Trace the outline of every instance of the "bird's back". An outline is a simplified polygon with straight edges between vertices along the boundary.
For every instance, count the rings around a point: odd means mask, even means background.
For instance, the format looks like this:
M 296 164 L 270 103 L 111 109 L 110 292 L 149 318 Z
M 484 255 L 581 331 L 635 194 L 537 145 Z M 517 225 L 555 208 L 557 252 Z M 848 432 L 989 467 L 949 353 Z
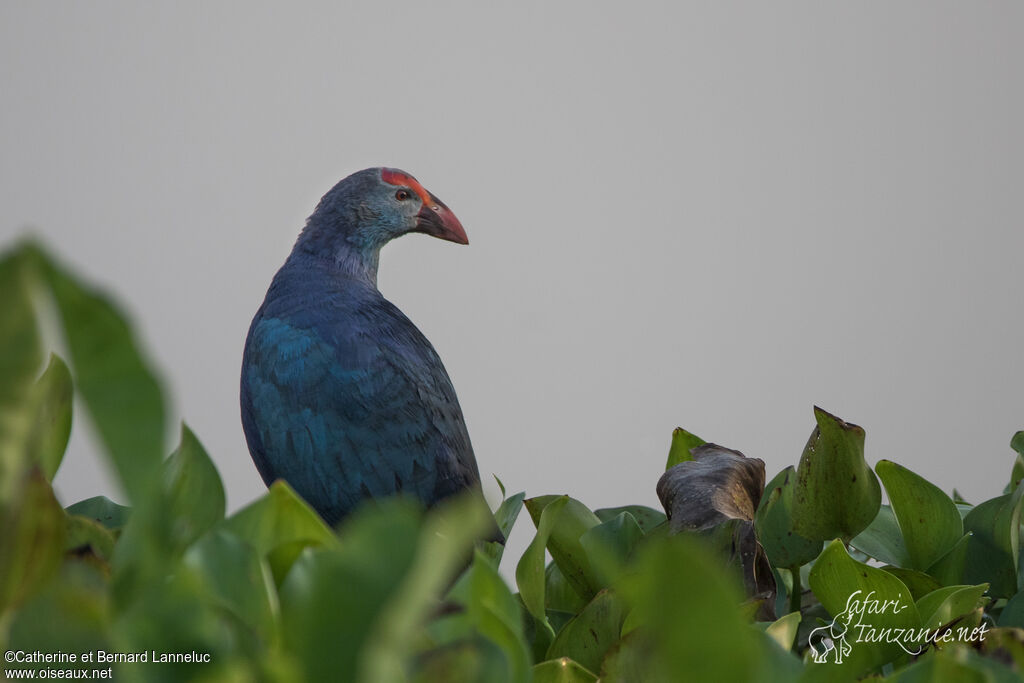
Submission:
M 422 333 L 369 283 L 338 276 L 323 262 L 289 260 L 277 275 L 250 328 L 243 357 L 241 399 L 243 426 L 251 453 L 266 484 L 284 478 L 332 524 L 343 517 L 365 498 L 387 496 L 399 491 L 416 496 L 428 505 L 467 488 L 479 488 L 478 470 L 457 397 L 440 358 Z

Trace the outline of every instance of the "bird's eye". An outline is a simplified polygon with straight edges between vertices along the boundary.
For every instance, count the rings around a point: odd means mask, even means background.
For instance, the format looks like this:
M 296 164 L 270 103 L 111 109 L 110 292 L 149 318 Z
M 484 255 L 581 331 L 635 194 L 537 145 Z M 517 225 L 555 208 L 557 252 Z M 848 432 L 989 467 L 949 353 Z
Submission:
M 407 190 L 401 189 L 396 192 L 395 196 L 397 200 L 402 201 L 409 199 L 411 195 Z

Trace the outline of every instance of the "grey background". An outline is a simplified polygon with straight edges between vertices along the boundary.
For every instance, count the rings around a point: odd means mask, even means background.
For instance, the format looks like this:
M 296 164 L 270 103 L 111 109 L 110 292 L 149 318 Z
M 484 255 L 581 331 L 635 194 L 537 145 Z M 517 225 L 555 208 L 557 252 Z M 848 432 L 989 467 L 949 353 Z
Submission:
M 767 461 L 769 475 L 798 460 L 817 404 L 866 428 L 868 460 L 896 459 L 948 490 L 955 484 L 972 502 L 1000 493 L 1013 461 L 1007 441 L 1024 423 L 1020 270 L 1024 214 L 1024 4 L 1010 2 L 796 3 L 455 3 L 82 3 L 6 2 L 0 5 L 0 228 L 3 244 L 32 228 L 82 274 L 118 294 L 175 396 L 174 411 L 196 430 L 220 468 L 233 510 L 264 490 L 245 448 L 238 417 L 237 380 L 244 334 L 272 276 L 319 197 L 340 178 L 365 166 L 394 165 L 411 172 L 452 207 L 469 232 L 469 248 L 414 235 L 384 249 L 380 289 L 415 321 L 438 348 L 457 387 L 485 479 L 493 471 L 511 491 L 572 494 L 593 507 L 656 502 L 654 490 L 675 425 Z M 121 498 L 79 419 L 56 488 L 65 503 L 99 493 Z M 521 520 L 512 545 L 522 548 L 530 522 Z

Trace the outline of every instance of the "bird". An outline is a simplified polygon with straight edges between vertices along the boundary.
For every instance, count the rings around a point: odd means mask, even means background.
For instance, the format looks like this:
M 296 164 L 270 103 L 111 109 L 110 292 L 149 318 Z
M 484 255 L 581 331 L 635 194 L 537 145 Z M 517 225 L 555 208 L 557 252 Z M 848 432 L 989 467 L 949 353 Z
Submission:
M 440 357 L 426 337 L 376 286 L 380 249 L 392 239 L 410 233 L 422 233 L 457 244 L 469 244 L 466 232 L 452 211 L 408 173 L 395 168 L 375 167 L 348 175 L 325 194 L 307 220 L 283 266 L 276 273 L 248 331 L 242 359 L 240 397 L 242 424 L 249 452 L 264 482 L 269 486 L 277 479 L 283 479 L 331 525 L 336 526 L 365 500 L 401 494 L 416 497 L 427 507 L 468 489 L 482 494 L 478 467 L 459 401 Z

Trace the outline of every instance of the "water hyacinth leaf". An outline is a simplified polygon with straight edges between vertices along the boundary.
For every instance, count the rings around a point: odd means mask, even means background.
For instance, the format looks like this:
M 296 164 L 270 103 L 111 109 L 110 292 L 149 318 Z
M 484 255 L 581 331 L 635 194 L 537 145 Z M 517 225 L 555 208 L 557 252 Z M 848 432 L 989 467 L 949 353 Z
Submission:
M 59 267 L 38 248 L 30 250 L 39 275 L 48 283 L 56 303 L 74 370 L 75 385 L 113 462 L 129 499 L 147 501 L 164 451 L 165 427 L 165 401 L 157 378 L 139 349 L 134 334 L 125 317 L 109 299 L 85 286 Z
M 944 586 L 958 585 L 962 584 L 967 561 L 967 556 L 970 549 L 970 541 L 972 534 L 969 532 L 960 538 L 953 548 L 928 569 L 927 573 Z
M 334 533 L 311 507 L 297 495 L 285 481 L 279 480 L 273 483 L 266 494 L 256 501 L 238 511 L 221 523 L 222 527 L 252 545 L 259 552 L 264 554 L 283 544 L 297 541 L 310 545 L 337 545 L 337 539 Z
M 822 548 L 822 542 L 804 538 L 793 530 L 792 505 L 795 480 L 795 468 L 789 466 L 776 475 L 767 486 L 756 513 L 754 521 L 757 537 L 772 565 L 776 567 L 792 568 L 803 565 L 817 557 Z
M 785 615 L 768 625 L 765 632 L 783 649 L 787 651 L 791 650 L 793 646 L 801 620 L 801 612 L 792 612 Z
M 751 606 L 758 620 L 774 620 L 776 616 L 774 608 L 776 585 L 773 573 L 763 549 L 757 541 L 753 523 L 740 519 L 731 519 L 697 533 L 707 542 L 707 547 L 713 548 L 724 564 L 735 576 L 741 580 L 747 597 L 753 600 Z
M 692 460 L 691 450 L 705 444 L 704 440 L 682 428 L 678 427 L 673 431 L 670 449 L 666 464 L 666 471 L 678 464 Z
M 225 496 L 222 483 L 216 468 L 203 447 L 192 431 L 183 422 L 179 446 L 164 463 L 164 483 L 169 511 L 172 537 L 171 541 L 176 547 L 184 548 L 225 517 Z
M 815 406 L 814 413 L 817 424 L 805 447 L 799 463 L 793 501 L 794 530 L 808 539 L 825 541 L 838 537 L 848 541 L 860 533 L 876 518 L 881 502 L 881 488 L 877 478 L 864 459 L 865 432 L 861 427 L 844 421 Z
M 943 587 L 939 581 L 927 574 L 916 570 L 887 565 L 881 568 L 901 580 L 910 592 L 911 596 L 915 601 L 928 594 Z
M 282 642 L 300 667 L 303 680 L 358 680 L 361 654 L 377 620 L 413 563 L 420 524 L 418 509 L 406 501 L 394 499 L 361 508 L 344 522 L 340 542 L 306 550 L 297 558 L 280 589 Z
M 492 524 L 491 512 L 477 495 L 470 493 L 444 500 L 429 511 L 420 532 L 413 564 L 392 598 L 379 617 L 362 655 L 364 678 L 371 681 L 399 680 L 406 677 L 417 636 L 423 628 L 431 611 L 436 608 L 438 598 L 459 572 L 473 548 L 473 544 Z M 469 599 L 472 599 L 472 577 L 469 584 Z
M 567 657 L 540 662 L 532 668 L 532 683 L 594 683 L 598 680 L 596 676 L 578 663 Z
M 636 521 L 630 513 L 624 512 L 615 517 L 587 530 L 580 538 L 580 543 L 586 552 L 590 563 L 602 584 L 607 586 L 617 579 L 634 549 L 644 535 Z
M 612 591 L 602 589 L 582 611 L 567 623 L 558 633 L 546 654 L 546 659 L 570 658 L 590 671 L 598 671 L 610 646 L 618 641 L 625 617 L 625 607 L 621 599 Z
M 883 570 L 858 562 L 849 556 L 841 541 L 836 540 L 829 544 L 815 562 L 809 573 L 809 584 L 814 594 L 833 618 L 836 626 L 845 629 L 850 647 L 847 658 L 840 665 L 829 662 L 826 666 L 845 676 L 857 675 L 897 659 L 905 652 L 899 642 L 873 642 L 871 636 L 887 629 L 916 629 L 920 627 L 920 617 L 909 590 L 897 577 Z M 886 610 L 877 607 L 886 601 L 894 601 Z M 902 643 L 913 652 L 916 643 Z M 873 611 L 868 604 L 870 600 L 878 601 Z
M 1024 431 L 1017 431 L 1011 439 L 1010 447 L 1020 455 L 1024 455 Z
M 515 576 L 522 600 L 530 614 L 549 631 L 552 638 L 554 634 L 546 615 L 545 582 L 545 550 L 553 529 L 569 500 L 568 496 L 561 496 L 550 502 L 541 509 L 538 517 L 535 521 L 537 528 L 537 534 L 524 552 L 516 568 Z M 529 510 L 529 500 L 527 506 Z
M 501 683 L 510 683 L 511 679 L 506 659 L 501 649 L 491 641 L 478 635 L 433 649 L 420 656 L 411 679 L 414 683 L 450 683 L 456 681 L 473 681 Z
M 481 553 L 477 552 L 474 557 L 469 585 L 470 593 L 466 611 L 476 630 L 501 648 L 509 664 L 510 681 L 529 681 L 530 658 L 522 627 L 522 613 L 518 602 L 496 570 Z
M 668 517 L 670 527 L 673 531 L 705 529 L 730 519 L 753 520 L 764 488 L 765 478 L 764 462 L 759 459 L 746 457 L 740 452 L 713 444 L 704 444 L 692 450 L 693 459 L 675 466 L 664 473 L 657 483 L 657 492 Z
M 113 554 L 115 539 L 113 533 L 105 527 L 93 519 L 79 515 L 67 514 L 65 518 L 65 532 L 64 552 L 76 555 L 90 554 L 104 561 L 109 562 Z
M 925 570 L 948 552 L 963 535 L 963 524 L 955 503 L 939 488 L 913 472 L 891 461 L 883 460 L 878 462 L 875 469 L 887 492 L 891 507 L 901 531 L 910 561 L 909 568 Z
M 522 509 L 525 492 L 520 492 L 503 500 L 494 514 L 495 522 L 503 538 L 507 539 Z M 506 544 L 493 541 L 488 541 L 484 548 L 484 553 L 496 566 L 500 564 Z M 504 493 L 504 488 L 499 479 L 495 478 Z
M 988 588 L 988 584 L 981 584 L 977 586 L 953 586 L 941 588 L 926 595 L 917 600 L 917 606 L 924 628 L 935 629 L 950 623 L 954 620 L 978 609 L 988 603 L 988 599 L 984 595 Z
M 1024 628 L 1024 591 L 1020 591 L 1007 602 L 999 616 L 997 623 L 999 627 L 1009 627 Z
M 104 496 L 97 496 L 77 502 L 66 509 L 68 514 L 79 515 L 94 520 L 111 531 L 121 530 L 127 522 L 132 508 L 115 503 Z
M 964 662 L 958 661 L 958 657 L 953 653 L 947 654 L 941 651 L 937 651 L 900 670 L 892 676 L 885 680 L 894 683 L 991 683 L 997 679 L 990 676 L 983 670 Z
M 276 638 L 276 622 L 278 605 L 276 589 L 267 562 L 252 547 L 231 534 L 222 530 L 208 534 L 189 548 L 183 559 L 185 565 L 196 571 L 210 589 L 214 602 L 235 615 L 256 634 L 263 645 L 270 646 Z
M 600 519 L 581 502 L 569 497 L 553 526 L 547 542 L 547 548 L 553 559 L 559 566 L 569 583 L 583 598 L 589 600 L 604 586 L 588 559 L 586 552 L 580 543 L 580 538 L 587 530 L 600 524 Z M 528 499 L 524 503 L 536 526 L 545 507 L 558 496 L 540 496 Z
M 28 435 L 27 448 L 29 461 L 38 464 L 46 478 L 52 481 L 63 459 L 70 435 L 72 420 L 72 401 L 73 389 L 70 371 L 64 362 L 55 355 L 51 355 L 47 368 L 32 388 L 31 397 L 32 426 Z
M 667 517 L 665 513 L 650 507 L 641 505 L 628 505 L 617 507 L 597 509 L 593 511 L 601 522 L 606 522 L 627 511 L 635 520 L 645 534 L 666 521 Z
M 619 592 L 636 613 L 636 618 L 642 626 L 630 632 L 622 642 L 626 652 L 634 649 L 647 650 L 648 656 L 621 661 L 622 647 L 608 653 L 617 671 L 632 670 L 630 680 L 656 681 L 665 680 L 728 681 L 752 681 L 761 667 L 762 651 L 759 635 L 742 616 L 738 606 L 742 599 L 740 589 L 729 574 L 721 571 L 720 560 L 709 553 L 700 540 L 685 534 L 646 542 L 638 551 L 634 566 L 636 571 L 623 576 Z M 713 626 L 696 615 L 715 615 Z M 606 673 L 613 665 L 606 660 L 604 667 Z
M 552 610 L 568 613 L 575 615 L 586 606 L 587 602 L 570 586 L 556 563 L 551 561 L 545 569 L 545 603 L 549 617 Z
M 964 530 L 971 532 L 965 565 L 963 581 L 970 584 L 990 583 L 990 594 L 997 598 L 1004 597 L 1009 598 L 1018 591 L 1017 568 L 1019 553 L 1019 537 L 1021 506 L 1024 494 L 1024 482 L 1014 492 L 988 500 L 974 507 L 964 519 Z
M 55 498 L 49 483 L 38 468 L 34 468 L 23 476 L 12 497 L 0 505 L 0 569 L 0 615 L 9 607 L 17 605 L 29 597 L 50 578 L 57 569 L 63 556 L 66 530 L 65 513 Z
M 31 299 L 30 271 L 26 266 L 22 250 L 17 250 L 0 259 L 0 290 L 3 294 L 3 304 L 0 308 L 0 503 L 13 493 L 23 471 L 28 465 L 24 444 L 32 423 L 32 413 L 29 401 L 35 376 L 43 357 L 40 338 Z
M 850 541 L 850 546 L 876 560 L 897 566 L 906 566 L 910 564 L 909 553 L 906 548 L 903 537 L 894 513 L 889 505 L 881 505 L 875 518 L 870 525 Z

